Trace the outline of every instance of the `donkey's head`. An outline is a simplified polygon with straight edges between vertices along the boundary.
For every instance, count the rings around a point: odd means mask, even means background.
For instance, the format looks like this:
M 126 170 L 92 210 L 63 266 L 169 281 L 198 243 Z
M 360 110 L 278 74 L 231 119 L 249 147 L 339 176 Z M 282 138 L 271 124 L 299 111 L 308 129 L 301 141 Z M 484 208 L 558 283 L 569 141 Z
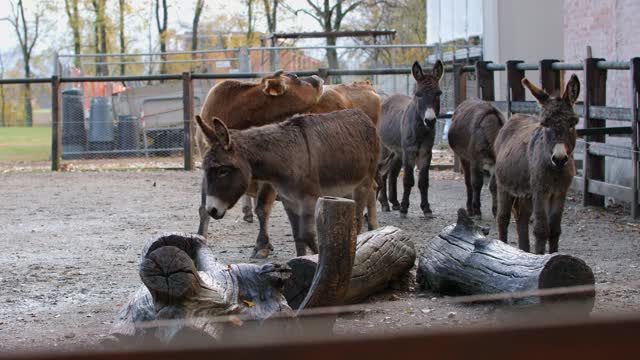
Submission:
M 434 128 L 435 123 L 440 111 L 440 97 L 442 93 L 439 86 L 439 82 L 444 74 L 444 67 L 441 61 L 437 60 L 430 73 L 425 73 L 417 60 L 412 67 L 412 73 L 416 83 L 414 94 L 414 105 L 424 124 L 429 129 Z
M 544 129 L 545 144 L 547 145 L 551 162 L 555 167 L 560 168 L 564 167 L 567 163 L 575 147 L 577 134 L 574 126 L 580 121 L 574 110 L 574 105 L 580 93 L 580 84 L 577 77 L 574 73 L 570 79 L 562 96 L 551 96 L 544 90 L 537 87 L 525 78 L 522 80 L 522 84 L 527 88 L 536 99 L 540 106 L 540 124 Z
M 314 75 L 310 77 L 299 77 L 292 73 L 288 73 L 280 70 L 271 75 L 266 76 L 261 79 L 262 93 L 273 100 L 281 100 L 293 105 L 301 107 L 305 109 L 316 104 L 322 94 L 324 81 L 319 77 Z
M 249 163 L 236 152 L 228 130 L 224 123 L 218 118 L 213 117 L 213 128 L 206 124 L 200 116 L 196 114 L 196 121 L 205 135 L 210 145 L 208 151 L 203 157 L 202 166 L 206 180 L 206 212 L 215 219 L 219 219 L 223 217 L 228 209 L 234 206 L 240 197 L 246 192 L 251 180 L 251 169 Z

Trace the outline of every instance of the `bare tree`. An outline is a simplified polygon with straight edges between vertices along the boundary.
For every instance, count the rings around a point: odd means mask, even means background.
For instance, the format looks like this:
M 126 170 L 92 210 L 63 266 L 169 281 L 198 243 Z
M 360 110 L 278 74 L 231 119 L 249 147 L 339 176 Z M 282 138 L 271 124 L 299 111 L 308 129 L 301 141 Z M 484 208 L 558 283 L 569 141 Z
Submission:
M 167 67 L 166 62 L 167 58 L 165 52 L 166 54 L 166 49 L 168 33 L 167 34 L 168 14 L 168 8 L 166 0 L 156 0 L 155 2 L 156 22 L 158 31 L 161 55 L 160 74 L 166 74 Z M 160 13 L 160 2 L 162 2 L 162 16 Z
M 360 1 L 338 0 L 333 1 L 329 0 L 323 0 L 321 5 L 320 1 L 306 0 L 311 9 L 299 9 L 295 11 L 296 14 L 301 12 L 308 15 L 317 21 L 325 32 L 335 32 L 340 31 L 345 17 L 359 6 L 365 4 L 365 1 Z M 335 69 L 339 67 L 336 48 L 327 48 L 326 53 L 329 68 Z M 336 46 L 336 36 L 326 36 L 326 45 L 331 46 Z
M 247 46 L 250 46 L 251 40 L 253 36 L 254 30 L 254 23 L 255 21 L 253 12 L 254 4 L 254 0 L 245 0 L 245 4 L 247 5 L 247 29 L 246 36 Z
M 79 10 L 79 0 L 65 0 L 65 10 L 67 15 L 70 28 L 72 33 L 74 54 L 79 55 L 81 52 L 81 20 Z M 74 59 L 74 65 L 79 68 L 80 66 L 80 58 L 77 56 Z
M 204 0 L 197 0 L 195 7 L 195 9 L 192 26 L 192 33 L 191 50 L 195 52 L 198 48 L 198 30 L 200 18 L 204 7 Z M 192 54 L 192 58 L 194 58 L 196 54 Z
M 18 0 L 16 7 L 11 1 L 12 11 L 12 17 L 8 19 L 13 26 L 19 41 L 24 65 L 24 74 L 25 78 L 30 78 L 32 74 L 31 71 L 31 64 L 32 52 L 39 36 L 39 27 L 42 14 L 40 11 L 36 11 L 32 23 L 33 26 L 30 30 L 30 24 L 27 23 L 23 4 L 22 0 Z M 31 88 L 30 84 L 25 84 L 24 100 L 25 112 L 25 125 L 30 128 L 33 124 L 32 108 L 31 99 Z
M 263 0 L 264 9 L 267 21 L 268 32 L 272 34 L 276 32 L 277 26 L 277 11 L 279 3 L 279 0 Z

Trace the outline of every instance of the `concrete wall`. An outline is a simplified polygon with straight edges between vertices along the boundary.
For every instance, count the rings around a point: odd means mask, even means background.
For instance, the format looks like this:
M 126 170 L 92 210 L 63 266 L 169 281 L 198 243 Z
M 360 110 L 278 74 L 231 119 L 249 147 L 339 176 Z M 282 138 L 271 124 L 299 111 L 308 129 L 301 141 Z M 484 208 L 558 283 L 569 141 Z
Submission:
M 569 62 L 581 62 L 586 56 L 586 46 L 591 45 L 594 57 L 600 57 L 610 61 L 628 61 L 631 57 L 640 56 L 640 26 L 638 26 L 637 15 L 640 11 L 640 0 L 564 0 L 564 59 Z M 631 103 L 631 88 L 629 71 L 622 71 L 610 70 L 607 75 L 607 105 L 611 106 L 628 107 Z M 630 161 L 607 158 L 607 181 L 630 186 L 632 177 Z M 629 138 L 607 137 L 607 143 L 622 145 L 627 145 L 631 142 Z M 627 123 L 608 121 L 607 126 L 630 125 Z M 578 71 L 581 81 L 583 81 L 583 75 Z
M 484 59 L 499 63 L 503 63 L 509 60 L 523 60 L 529 63 L 535 63 L 542 59 L 562 59 L 564 47 L 563 29 L 564 25 L 562 2 L 557 0 L 483 0 L 483 22 L 484 30 L 483 47 Z M 506 98 L 506 73 L 496 73 L 496 100 L 502 100 Z M 527 72 L 527 77 L 538 81 L 539 77 L 538 72 Z

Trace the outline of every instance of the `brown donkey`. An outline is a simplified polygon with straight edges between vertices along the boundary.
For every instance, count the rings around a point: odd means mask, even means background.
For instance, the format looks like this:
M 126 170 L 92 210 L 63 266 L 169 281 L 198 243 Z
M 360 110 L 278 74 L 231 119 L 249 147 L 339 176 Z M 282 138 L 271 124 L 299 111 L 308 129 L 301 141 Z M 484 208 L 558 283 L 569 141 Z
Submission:
M 499 132 L 494 145 L 496 156 L 496 167 L 495 174 L 497 182 L 498 208 L 496 219 L 499 239 L 506 242 L 508 226 L 512 209 L 516 217 L 519 248 L 529 252 L 529 219 L 533 212 L 534 219 L 535 252 L 543 255 L 548 240 L 550 253 L 558 252 L 558 243 L 561 232 L 561 221 L 566 195 L 575 173 L 575 166 L 572 153 L 575 147 L 577 134 L 575 128 L 579 119 L 573 107 L 580 91 L 579 81 L 575 73 L 567 84 L 564 94 L 560 97 L 551 96 L 531 83 L 525 78 L 522 83 L 537 100 L 540 106 L 540 116 L 520 114 L 514 115 Z
M 352 197 L 356 201 L 357 230 L 361 226 L 363 213 L 368 197 L 373 189 L 380 145 L 375 127 L 364 112 L 357 110 L 343 110 L 330 113 L 295 116 L 281 123 L 242 130 L 229 130 L 220 119 L 213 118 L 213 128 L 203 122 L 200 116 L 195 117 L 210 146 L 203 159 L 203 168 L 206 179 L 206 210 L 211 217 L 219 219 L 245 194 L 252 180 L 267 182 L 273 186 L 282 202 L 291 224 L 298 257 L 305 254 L 307 245 L 316 254 L 314 211 L 318 197 L 327 195 Z
M 470 216 L 481 217 L 481 208 L 480 195 L 483 185 L 485 168 L 491 173 L 490 189 L 492 196 L 492 207 L 493 215 L 496 216 L 496 189 L 494 176 L 495 162 L 494 143 L 498 133 L 506 121 L 501 112 L 489 102 L 478 100 L 466 100 L 459 105 L 454 112 L 448 134 L 449 145 L 460 159 L 464 175 L 467 194 L 467 211 Z

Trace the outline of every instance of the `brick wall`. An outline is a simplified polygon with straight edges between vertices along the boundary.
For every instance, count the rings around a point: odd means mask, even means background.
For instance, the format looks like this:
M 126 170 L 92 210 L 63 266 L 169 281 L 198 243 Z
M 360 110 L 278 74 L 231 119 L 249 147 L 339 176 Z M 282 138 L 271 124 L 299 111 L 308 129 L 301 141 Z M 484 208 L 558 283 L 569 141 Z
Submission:
M 564 0 L 564 60 L 568 62 L 581 62 L 586 56 L 586 46 L 591 44 L 594 57 L 600 57 L 610 61 L 628 61 L 631 57 L 640 56 L 640 26 L 638 26 L 637 15 L 640 11 L 640 1 L 636 0 Z M 607 105 L 614 106 L 629 106 L 631 101 L 629 71 L 612 71 L 608 72 L 607 89 Z M 583 77 L 579 73 L 581 82 Z

